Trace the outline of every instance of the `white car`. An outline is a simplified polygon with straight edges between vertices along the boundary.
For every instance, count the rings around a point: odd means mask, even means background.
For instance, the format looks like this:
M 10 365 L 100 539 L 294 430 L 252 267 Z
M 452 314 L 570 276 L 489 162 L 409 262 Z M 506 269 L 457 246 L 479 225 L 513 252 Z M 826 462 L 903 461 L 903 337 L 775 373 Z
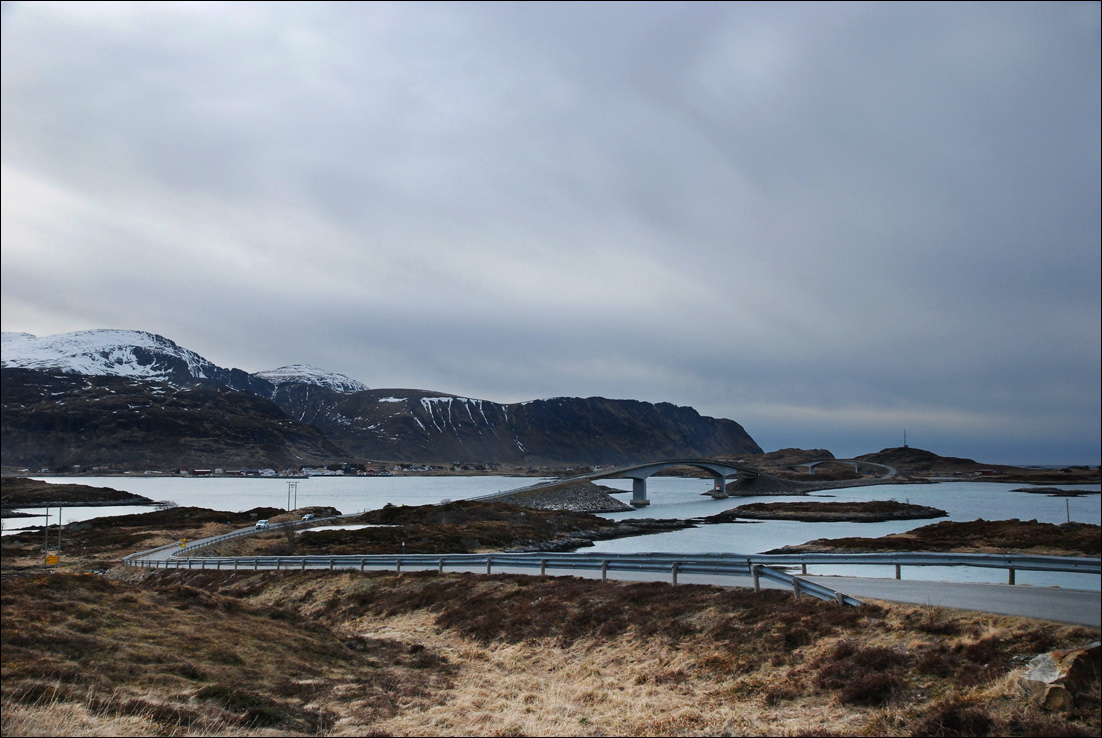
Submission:
M 267 529 L 271 528 L 269 520 L 264 519 L 262 520 L 258 520 L 255 525 L 256 529 Z

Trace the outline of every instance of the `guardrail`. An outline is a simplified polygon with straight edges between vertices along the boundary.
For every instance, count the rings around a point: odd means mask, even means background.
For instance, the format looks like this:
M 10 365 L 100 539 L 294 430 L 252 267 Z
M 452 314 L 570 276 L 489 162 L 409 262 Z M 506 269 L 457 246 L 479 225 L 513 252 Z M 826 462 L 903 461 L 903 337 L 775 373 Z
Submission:
M 902 552 L 898 553 L 867 553 L 863 554 L 823 553 L 768 555 L 763 554 L 752 556 L 757 563 L 789 566 L 799 564 L 805 573 L 807 564 L 846 565 L 895 565 L 895 579 L 901 579 L 901 567 L 906 566 L 933 566 L 989 568 L 1004 569 L 1008 570 L 1008 584 L 1015 585 L 1017 571 L 1046 571 L 1093 574 L 1102 574 L 1102 559 L 1079 557 L 1066 557 L 1008 554 L 974 554 Z
M 310 527 L 316 523 L 348 517 L 358 516 L 363 513 L 354 513 L 345 515 L 314 518 L 309 521 L 295 520 L 272 524 L 267 528 L 257 528 L 253 526 L 239 529 L 232 532 L 198 540 L 188 543 L 175 542 L 125 556 L 123 560 L 124 565 L 142 565 L 133 562 L 144 559 L 152 554 L 165 551 L 171 549 L 175 549 L 174 556 L 187 551 L 191 551 L 234 538 L 290 527 Z
M 666 573 L 676 585 L 680 574 L 703 574 L 752 578 L 755 590 L 760 590 L 760 579 L 765 578 L 791 588 L 797 598 L 803 594 L 848 605 L 863 604 L 856 599 L 782 570 L 799 566 L 805 576 L 808 564 L 838 566 L 853 565 L 894 566 L 896 579 L 900 579 L 902 566 L 961 566 L 1008 569 L 1010 585 L 1015 583 L 1015 572 L 1020 570 L 1102 574 L 1102 560 L 1090 558 L 999 554 L 922 553 L 918 552 L 841 554 L 835 553 L 771 554 L 674 554 L 668 553 L 612 554 L 581 553 L 407 554 L 322 556 L 180 557 L 181 553 L 264 530 L 251 527 L 191 543 L 186 548 L 172 544 L 125 557 L 123 564 L 150 568 L 307 570 L 311 569 L 394 570 L 400 574 L 402 567 L 443 572 L 448 567 L 483 568 L 489 575 L 495 566 L 516 569 L 538 569 L 543 576 L 550 570 L 600 570 L 604 581 L 609 571 Z M 347 515 L 306 521 L 292 521 L 276 524 L 266 530 L 305 526 Z M 175 547 L 176 551 L 163 558 L 149 557 Z
M 405 569 L 445 571 L 447 567 L 468 569 L 485 567 L 485 573 L 492 574 L 494 568 L 539 569 L 542 577 L 549 570 L 600 570 L 604 581 L 610 571 L 668 573 L 676 586 L 679 574 L 704 574 L 753 577 L 755 591 L 760 591 L 760 579 L 765 578 L 791 588 L 796 598 L 806 595 L 851 606 L 862 605 L 861 601 L 832 589 L 767 566 L 729 558 L 665 555 L 627 555 L 559 554 L 551 555 L 511 554 L 455 554 L 449 555 L 412 554 L 408 555 L 389 555 L 206 557 L 128 560 L 127 565 L 169 569 L 260 570 L 393 570 L 399 574 Z M 228 533 L 223 539 L 234 536 Z

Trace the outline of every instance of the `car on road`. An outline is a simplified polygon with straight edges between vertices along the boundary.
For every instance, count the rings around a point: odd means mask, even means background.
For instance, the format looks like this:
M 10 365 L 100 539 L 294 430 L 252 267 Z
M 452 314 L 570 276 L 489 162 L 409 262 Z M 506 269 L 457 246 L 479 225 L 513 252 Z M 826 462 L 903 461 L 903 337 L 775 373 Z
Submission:
M 267 529 L 271 528 L 269 520 L 264 519 L 262 520 L 258 520 L 255 525 L 256 529 L 260 530 L 261 529 Z
M 302 516 L 302 521 L 309 521 L 314 520 L 315 516 L 316 517 L 314 513 L 309 513 L 307 514 Z

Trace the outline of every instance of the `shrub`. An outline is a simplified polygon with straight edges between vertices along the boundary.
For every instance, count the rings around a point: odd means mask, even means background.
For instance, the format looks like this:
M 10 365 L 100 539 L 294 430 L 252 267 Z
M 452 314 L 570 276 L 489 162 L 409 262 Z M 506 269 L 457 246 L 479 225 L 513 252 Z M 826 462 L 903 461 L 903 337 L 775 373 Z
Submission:
M 266 706 L 268 701 L 261 696 L 242 690 L 238 690 L 220 683 L 202 688 L 195 696 L 198 700 L 214 703 L 232 712 L 241 712 Z
M 864 706 L 878 706 L 887 703 L 900 684 L 900 680 L 895 672 L 876 672 L 861 675 L 846 683 L 842 688 L 837 698 L 840 703 L 844 704 Z
M 961 699 L 953 699 L 937 705 L 932 713 L 915 725 L 913 735 L 920 736 L 954 737 L 975 736 L 988 736 L 994 722 L 987 714 L 977 707 Z
M 946 617 L 941 609 L 926 610 L 926 615 L 924 619 L 912 625 L 917 630 L 932 635 L 936 635 L 951 636 L 959 634 L 960 630 L 959 623 Z
M 779 685 L 768 688 L 763 697 L 765 704 L 771 706 L 775 706 L 781 702 L 794 700 L 800 696 L 800 693 L 792 687 L 787 685 Z
M 933 676 L 944 677 L 948 677 L 956 671 L 956 666 L 951 658 L 941 649 L 930 649 L 918 656 L 915 663 L 915 668 L 919 673 Z

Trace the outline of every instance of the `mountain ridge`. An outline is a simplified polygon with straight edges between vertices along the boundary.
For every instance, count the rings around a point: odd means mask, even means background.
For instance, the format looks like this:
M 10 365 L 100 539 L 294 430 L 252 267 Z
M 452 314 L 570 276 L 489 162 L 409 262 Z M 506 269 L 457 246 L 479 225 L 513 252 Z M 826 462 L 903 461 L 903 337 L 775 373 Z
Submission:
M 533 464 L 626 464 L 657 458 L 713 456 L 723 454 L 761 454 L 761 450 L 742 426 L 732 420 L 701 416 L 694 408 L 644 401 L 558 397 L 505 404 L 430 390 L 370 389 L 356 380 L 300 363 L 255 373 L 221 367 L 155 333 L 104 329 L 41 337 L 11 333 L 3 334 L 4 463 L 45 463 L 39 447 L 51 448 L 49 456 L 65 464 L 97 447 L 101 456 L 170 467 L 173 447 L 151 429 L 210 463 L 218 457 L 219 437 L 225 438 L 224 458 L 237 461 L 252 453 L 286 465 L 294 460 L 344 462 L 351 459 L 441 463 L 462 462 Z M 82 404 L 103 403 L 108 394 L 131 397 L 125 409 L 116 406 L 114 423 Z M 161 405 L 194 409 L 190 424 L 162 423 Z M 283 427 L 274 410 L 287 421 L 312 427 L 323 440 Z M 215 393 L 194 407 L 196 386 Z M 67 405 L 50 404 L 50 392 L 65 394 Z

